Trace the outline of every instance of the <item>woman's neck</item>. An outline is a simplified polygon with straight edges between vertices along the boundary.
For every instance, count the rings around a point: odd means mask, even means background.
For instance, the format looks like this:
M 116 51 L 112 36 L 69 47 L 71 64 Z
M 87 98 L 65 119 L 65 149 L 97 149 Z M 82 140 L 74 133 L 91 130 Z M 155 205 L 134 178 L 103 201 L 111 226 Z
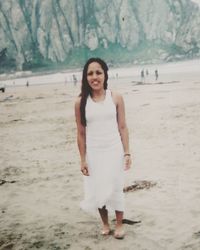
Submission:
M 92 94 L 92 99 L 95 101 L 99 101 L 104 100 L 106 94 L 106 90 L 104 89 L 100 90 L 96 90 L 94 91 L 93 89 Z
M 102 90 L 93 90 L 92 92 L 92 96 L 94 97 L 98 97 L 106 95 L 105 94 L 105 89 L 100 89 Z

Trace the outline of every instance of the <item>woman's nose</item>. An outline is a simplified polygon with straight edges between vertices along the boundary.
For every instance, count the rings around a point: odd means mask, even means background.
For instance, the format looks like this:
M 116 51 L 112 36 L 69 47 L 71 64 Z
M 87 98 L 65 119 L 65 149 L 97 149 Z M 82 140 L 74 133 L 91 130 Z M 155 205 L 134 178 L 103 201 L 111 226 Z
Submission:
M 95 73 L 92 75 L 94 80 L 95 79 L 97 78 L 97 74 Z

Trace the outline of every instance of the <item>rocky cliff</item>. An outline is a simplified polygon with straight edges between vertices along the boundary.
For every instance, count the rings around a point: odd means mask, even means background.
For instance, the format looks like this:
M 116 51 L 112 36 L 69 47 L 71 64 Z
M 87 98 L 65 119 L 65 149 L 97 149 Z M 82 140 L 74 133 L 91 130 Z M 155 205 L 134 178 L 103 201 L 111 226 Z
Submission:
M 128 63 L 152 63 L 160 61 L 167 61 L 200 56 L 200 10 L 198 5 L 189 0 L 79 0 L 0 0 L 0 62 L 1 72 L 10 69 L 30 69 L 46 67 L 51 67 L 52 65 L 79 66 L 90 56 L 101 56 L 109 62 L 113 64 Z

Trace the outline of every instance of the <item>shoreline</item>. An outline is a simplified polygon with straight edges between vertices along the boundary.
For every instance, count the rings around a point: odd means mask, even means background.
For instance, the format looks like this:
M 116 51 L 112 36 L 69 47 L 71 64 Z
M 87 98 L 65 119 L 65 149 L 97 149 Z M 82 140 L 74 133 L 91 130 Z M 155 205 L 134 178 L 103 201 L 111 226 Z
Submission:
M 139 82 L 140 74 L 142 69 L 148 69 L 152 76 L 156 67 L 162 75 L 168 74 L 170 70 L 171 74 L 186 74 L 191 73 L 198 74 L 199 69 L 200 65 L 200 59 L 191 59 L 193 60 L 188 60 L 172 62 L 156 64 L 132 65 L 127 66 L 123 65 L 118 67 L 113 67 L 109 69 L 109 78 L 126 78 L 131 77 L 136 78 L 137 76 Z M 26 81 L 32 81 L 32 85 L 39 84 L 59 83 L 55 80 L 52 82 L 52 79 L 48 77 L 58 77 L 60 83 L 64 82 L 69 83 L 73 83 L 73 75 L 76 75 L 78 81 L 80 82 L 81 77 L 82 69 L 76 68 L 78 69 L 70 69 L 54 71 L 44 72 L 37 72 L 28 74 L 22 71 L 17 73 L 26 74 L 22 76 L 18 76 L 10 74 L 12 76 L 3 77 L 0 74 L 0 81 L 7 85 L 5 86 L 20 85 L 26 85 Z M 44 83 L 37 83 L 39 79 L 43 79 L 49 79 Z

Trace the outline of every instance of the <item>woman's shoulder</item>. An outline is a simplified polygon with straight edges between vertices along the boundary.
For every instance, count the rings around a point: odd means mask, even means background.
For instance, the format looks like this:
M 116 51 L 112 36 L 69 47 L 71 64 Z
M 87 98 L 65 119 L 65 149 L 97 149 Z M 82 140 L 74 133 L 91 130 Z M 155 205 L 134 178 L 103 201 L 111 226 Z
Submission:
M 112 97 L 116 100 L 118 100 L 122 98 L 122 95 L 120 93 L 116 91 L 110 90 L 111 92 Z
M 79 97 L 76 97 L 75 102 L 75 106 L 80 106 L 81 98 L 81 96 L 77 96 Z
M 116 105 L 120 103 L 123 99 L 122 95 L 120 93 L 116 91 L 110 90 L 111 91 L 111 95 L 113 100 Z

